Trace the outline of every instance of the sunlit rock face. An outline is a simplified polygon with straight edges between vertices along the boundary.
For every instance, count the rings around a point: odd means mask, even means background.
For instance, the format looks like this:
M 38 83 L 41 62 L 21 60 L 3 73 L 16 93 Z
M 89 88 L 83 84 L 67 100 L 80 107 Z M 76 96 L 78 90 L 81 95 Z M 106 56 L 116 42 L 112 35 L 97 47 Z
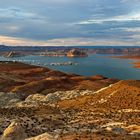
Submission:
M 4 131 L 1 139 L 4 140 L 25 140 L 26 136 L 27 138 L 25 131 L 24 130 L 18 122 L 12 122 Z
M 67 57 L 85 57 L 89 55 L 83 50 L 75 49 L 70 50 L 67 54 Z

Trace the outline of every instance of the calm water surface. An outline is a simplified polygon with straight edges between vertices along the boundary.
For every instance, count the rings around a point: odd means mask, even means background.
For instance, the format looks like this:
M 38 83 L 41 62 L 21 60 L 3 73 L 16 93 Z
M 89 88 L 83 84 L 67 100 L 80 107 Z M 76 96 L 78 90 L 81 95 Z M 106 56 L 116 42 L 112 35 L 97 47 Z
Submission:
M 113 78 L 124 79 L 139 79 L 140 81 L 140 69 L 133 68 L 132 62 L 135 62 L 135 60 L 122 59 L 110 58 L 109 59 L 109 55 L 104 55 L 95 54 L 91 55 L 87 56 L 89 57 L 77 58 L 58 57 L 34 56 L 30 56 L 14 58 L 8 58 L 0 57 L 1 62 L 2 61 L 9 60 L 9 61 L 14 60 L 32 64 L 35 65 L 39 65 L 48 67 L 54 69 L 66 72 L 79 74 L 82 75 L 87 76 L 96 75 L 98 74 L 103 75 L 107 77 Z M 49 63 L 54 63 L 59 62 L 57 63 L 67 62 L 71 62 L 69 61 L 74 62 L 79 64 L 77 65 L 58 66 L 48 66 Z

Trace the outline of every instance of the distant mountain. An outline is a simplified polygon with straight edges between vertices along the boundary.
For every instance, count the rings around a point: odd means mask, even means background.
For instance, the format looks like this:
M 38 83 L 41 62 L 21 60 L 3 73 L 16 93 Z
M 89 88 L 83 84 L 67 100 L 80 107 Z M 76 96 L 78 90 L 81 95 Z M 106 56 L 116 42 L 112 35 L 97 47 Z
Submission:
M 89 53 L 102 54 L 129 54 L 140 55 L 140 47 L 138 46 L 128 46 L 130 47 L 124 46 L 66 46 L 68 47 L 64 46 L 35 46 L 8 46 L 0 45 L 0 52 L 5 52 L 16 51 L 33 52 L 37 52 L 52 51 L 56 52 L 61 50 L 65 50 L 63 51 L 67 52 L 73 49 L 83 49 L 88 50 Z

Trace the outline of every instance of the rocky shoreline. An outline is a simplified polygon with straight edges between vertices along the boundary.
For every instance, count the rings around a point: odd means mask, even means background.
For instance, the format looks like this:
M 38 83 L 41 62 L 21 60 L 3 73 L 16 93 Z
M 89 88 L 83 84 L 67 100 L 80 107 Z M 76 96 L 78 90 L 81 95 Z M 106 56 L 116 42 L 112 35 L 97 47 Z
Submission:
M 119 56 L 111 56 L 111 58 L 125 59 L 135 60 L 137 61 L 132 63 L 134 68 L 140 68 L 140 64 L 139 59 L 140 61 L 140 55 L 123 55 Z

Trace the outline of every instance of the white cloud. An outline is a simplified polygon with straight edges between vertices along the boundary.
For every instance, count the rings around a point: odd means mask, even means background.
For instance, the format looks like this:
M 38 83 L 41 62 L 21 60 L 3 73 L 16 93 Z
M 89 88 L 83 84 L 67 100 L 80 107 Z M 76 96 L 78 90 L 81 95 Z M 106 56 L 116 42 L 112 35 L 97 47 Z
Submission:
M 121 0 L 122 3 L 130 2 L 135 3 L 139 3 L 140 1 L 140 0 Z
M 140 12 L 138 13 L 137 13 L 133 14 L 135 13 L 131 14 L 133 13 L 126 15 L 122 15 L 109 18 L 99 19 L 91 19 L 83 21 L 81 21 L 78 23 L 75 24 L 92 24 L 96 23 L 101 24 L 104 22 L 113 22 L 114 21 L 118 22 L 131 21 L 135 21 L 133 20 L 138 21 L 140 21 Z
M 140 33 L 140 27 L 135 27 L 133 28 L 123 28 L 123 30 L 130 32 L 136 32 Z
M 64 4 L 76 2 L 81 2 L 86 0 L 49 0 L 51 1 L 47 0 L 49 1 L 45 0 L 40 0 L 40 1 L 48 3 L 58 4 L 61 3 L 61 4 L 64 3 Z
M 24 10 L 17 8 L 11 7 L 13 8 L 0 8 L 0 18 L 3 19 L 3 18 L 6 19 L 10 18 L 11 19 L 22 19 L 20 20 L 24 19 L 23 20 L 29 19 L 27 20 L 34 20 L 32 19 L 38 20 L 42 19 L 46 20 L 46 17 L 39 15 L 37 13 Z
M 13 45 L 18 46 L 93 46 L 97 45 L 101 46 L 99 45 L 117 46 L 128 45 L 126 46 L 136 45 L 140 45 L 140 41 L 125 41 L 114 39 L 115 40 L 111 39 L 102 39 L 86 38 L 67 38 L 55 39 L 44 41 L 38 41 L 26 39 L 19 38 L 13 37 L 4 36 L 0 36 L 0 42 L 3 44 L 13 46 Z M 136 35 L 138 36 L 133 36 L 134 39 L 140 37 L 140 35 Z
M 4 29 L 4 30 L 10 31 L 8 32 L 16 32 L 20 30 L 21 29 L 17 26 L 12 25 L 3 27 Z
M 15 18 L 22 17 L 28 17 L 29 18 L 35 16 L 35 14 L 33 13 L 28 12 L 26 11 L 27 12 L 20 10 L 22 9 L 12 8 L 6 8 L 8 9 L 4 8 L 2 9 L 1 7 L 0 12 L 0 16 L 1 18 L 6 17 L 12 17 L 10 18 L 17 17 Z

